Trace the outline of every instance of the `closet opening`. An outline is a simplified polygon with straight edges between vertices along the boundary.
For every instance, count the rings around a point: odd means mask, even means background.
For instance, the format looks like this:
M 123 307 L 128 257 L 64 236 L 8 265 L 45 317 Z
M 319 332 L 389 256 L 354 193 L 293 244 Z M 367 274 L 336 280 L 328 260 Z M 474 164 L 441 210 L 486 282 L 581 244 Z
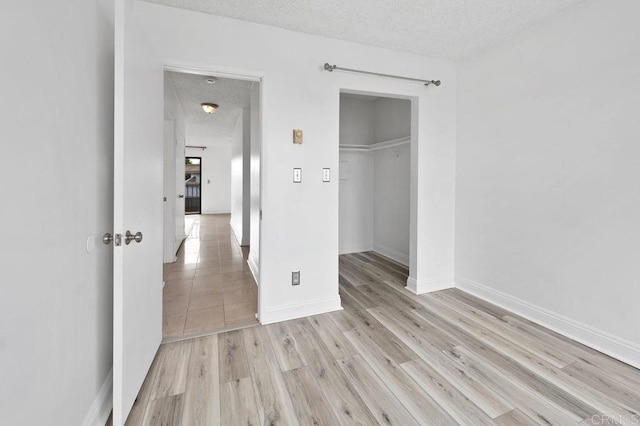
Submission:
M 411 190 L 412 114 L 412 100 L 372 94 L 360 94 L 341 92 L 340 97 L 339 156 L 339 269 L 341 290 L 364 285 L 391 285 L 404 288 L 409 274 L 411 258 Z

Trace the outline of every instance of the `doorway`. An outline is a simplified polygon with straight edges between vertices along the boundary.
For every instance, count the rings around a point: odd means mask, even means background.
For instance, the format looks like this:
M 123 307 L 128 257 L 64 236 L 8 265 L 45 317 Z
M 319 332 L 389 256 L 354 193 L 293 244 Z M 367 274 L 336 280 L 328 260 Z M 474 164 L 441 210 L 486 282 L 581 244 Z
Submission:
M 163 316 L 163 342 L 169 342 L 258 324 L 258 311 L 259 287 L 257 270 L 259 258 L 260 160 L 260 100 L 261 81 L 175 68 L 165 68 L 165 120 L 171 119 L 173 123 L 164 127 L 184 136 L 175 140 L 165 137 L 165 143 L 175 143 L 175 149 L 165 146 L 165 165 L 173 165 L 178 180 L 171 180 L 172 173 L 166 173 L 166 194 L 173 192 L 184 207 L 182 218 L 184 232 L 171 260 L 164 263 Z M 175 209 L 174 216 L 178 215 L 179 209 Z
M 339 186 L 339 268 L 341 285 L 362 285 L 362 275 L 354 274 L 356 270 L 376 276 L 390 274 L 383 269 L 392 264 L 394 272 L 385 282 L 392 282 L 404 286 L 409 273 L 412 246 L 411 231 L 411 196 L 412 100 L 379 94 L 340 93 Z
M 202 194 L 201 190 L 202 174 L 202 157 L 185 157 L 185 190 L 184 188 L 185 212 L 186 215 L 201 214 L 201 198 Z

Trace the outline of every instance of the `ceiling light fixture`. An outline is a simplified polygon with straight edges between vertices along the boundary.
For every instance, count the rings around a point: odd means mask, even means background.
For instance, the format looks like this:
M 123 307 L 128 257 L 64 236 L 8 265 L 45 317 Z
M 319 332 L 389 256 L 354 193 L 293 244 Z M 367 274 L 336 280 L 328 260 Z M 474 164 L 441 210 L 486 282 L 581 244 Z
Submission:
M 211 84 L 215 84 L 217 81 L 218 80 L 214 77 L 208 77 L 205 79 L 206 83 Z
M 202 103 L 201 106 L 205 113 L 206 112 L 208 114 L 212 114 L 218 109 L 218 105 L 214 103 Z

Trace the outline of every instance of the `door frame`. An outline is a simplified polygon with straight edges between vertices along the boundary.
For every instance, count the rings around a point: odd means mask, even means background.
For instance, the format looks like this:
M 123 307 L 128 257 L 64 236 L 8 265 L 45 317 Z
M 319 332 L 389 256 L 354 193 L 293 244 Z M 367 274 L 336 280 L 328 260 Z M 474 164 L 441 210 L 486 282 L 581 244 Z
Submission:
M 257 250 L 259 262 L 257 274 L 249 262 L 250 269 L 258 287 L 257 320 L 262 325 L 261 317 L 262 318 L 264 296 L 266 293 L 260 279 L 262 267 L 262 259 L 263 231 L 264 223 L 262 220 L 262 211 L 263 189 L 265 162 L 264 147 L 264 112 L 265 76 L 263 72 L 259 71 L 239 68 L 235 68 L 222 65 L 212 64 L 207 65 L 167 58 L 163 59 L 163 71 L 167 71 L 223 78 L 228 78 L 254 82 L 259 84 L 259 104 L 258 108 L 259 118 L 258 122 L 259 152 L 259 162 L 260 166 L 259 181 L 259 230 L 258 228 L 259 242 L 258 247 L 251 247 L 251 250 Z
M 185 159 L 190 158 L 197 159 L 201 162 L 199 163 L 200 167 L 200 173 L 199 192 L 200 204 L 199 211 L 196 213 L 188 213 L 191 214 L 197 214 L 201 215 L 202 213 L 202 182 L 203 174 L 202 169 L 203 171 L 202 164 L 202 157 L 190 156 L 185 155 Z M 186 206 L 186 200 L 187 198 L 185 193 L 185 197 L 184 200 Z M 186 211 L 186 207 L 185 210 L 185 215 L 187 214 Z
M 383 92 L 367 91 L 345 87 L 340 87 L 338 91 L 338 102 L 340 105 L 340 94 L 353 94 L 394 99 L 409 100 L 411 105 L 410 140 L 410 196 L 409 217 L 410 221 L 409 240 L 409 276 L 406 284 L 410 284 L 411 280 L 415 282 L 417 263 L 417 229 L 418 205 L 417 201 L 418 191 L 418 170 L 419 166 L 418 162 L 419 102 L 419 97 L 402 94 Z M 340 120 L 338 117 L 338 125 L 340 125 Z M 338 210 L 340 207 L 340 203 L 338 203 Z

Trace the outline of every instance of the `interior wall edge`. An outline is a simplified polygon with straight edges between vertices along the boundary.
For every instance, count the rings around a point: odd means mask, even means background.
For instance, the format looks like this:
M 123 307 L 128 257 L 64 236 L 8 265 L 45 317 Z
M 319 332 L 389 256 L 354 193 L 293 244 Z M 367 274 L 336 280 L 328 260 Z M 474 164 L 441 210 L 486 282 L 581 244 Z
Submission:
M 87 426 L 102 425 L 106 424 L 112 408 L 113 376 L 113 369 L 111 369 L 94 400 L 81 426 Z
M 497 290 L 489 286 L 464 277 L 456 277 L 455 282 L 456 288 L 521 316 L 533 322 L 630 365 L 640 369 L 640 346 L 634 343 L 599 329 L 572 319 Z

